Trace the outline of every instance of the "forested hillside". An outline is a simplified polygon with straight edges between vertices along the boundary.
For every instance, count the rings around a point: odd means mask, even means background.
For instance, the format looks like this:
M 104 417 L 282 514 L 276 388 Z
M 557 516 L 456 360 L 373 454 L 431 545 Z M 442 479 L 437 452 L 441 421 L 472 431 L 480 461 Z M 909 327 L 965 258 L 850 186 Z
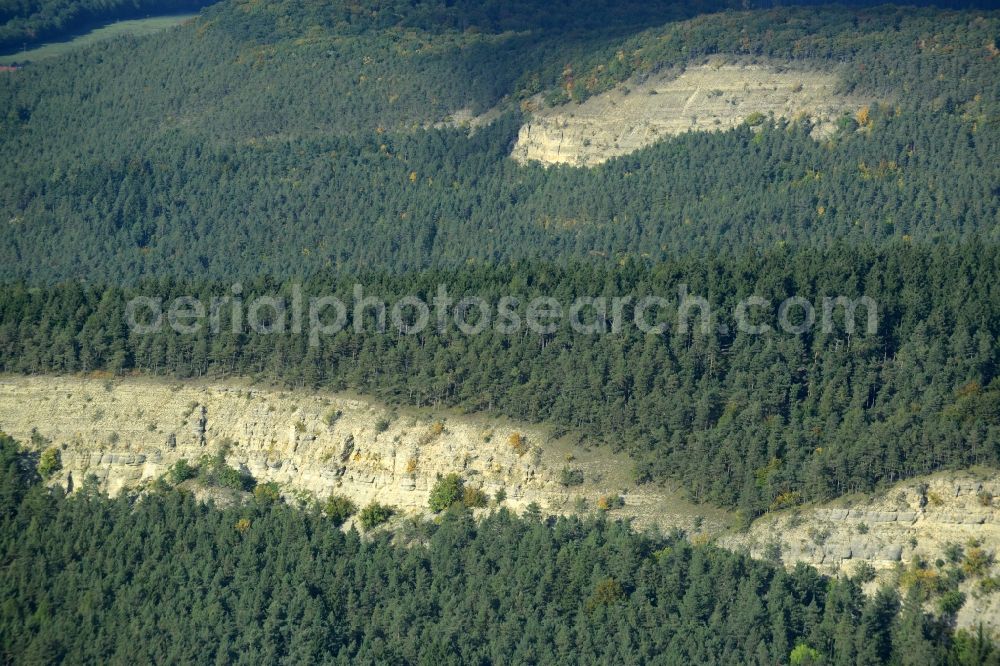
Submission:
M 178 28 L 144 38 L 123 37 L 0 73 L 0 373 L 157 374 L 181 379 L 237 376 L 275 386 L 360 391 L 392 405 L 440 406 L 530 421 L 561 443 L 601 441 L 630 454 L 636 483 L 678 483 L 693 500 L 734 508 L 744 520 L 945 469 L 1000 465 L 1000 15 L 988 2 L 893 4 L 704 0 L 700 2 L 222 0 Z M 534 508 L 517 518 L 495 502 L 478 517 L 455 505 L 430 522 L 396 516 L 390 530 L 342 531 L 331 509 L 286 506 L 279 487 L 227 509 L 197 502 L 165 477 L 109 500 L 87 480 L 68 498 L 38 477 L 57 462 L 58 441 L 37 461 L 0 432 L 0 663 L 586 663 L 997 664 L 1000 657 L 988 638 L 951 631 L 962 602 L 957 568 L 914 560 L 898 566 L 941 581 L 938 619 L 888 588 L 865 597 L 862 576 L 832 580 L 801 564 L 793 570 L 598 518 L 545 519 Z M 635 86 L 648 107 L 646 82 L 678 78 L 690 67 L 822 73 L 821 94 L 841 99 L 823 119 L 790 101 L 771 115 L 732 113 L 711 131 L 672 135 L 591 168 L 516 163 L 509 155 L 539 108 L 569 116 L 582 100 Z M 354 314 L 354 285 L 390 306 L 409 297 L 478 296 L 494 312 L 505 296 L 518 299 L 508 315 L 528 319 L 530 299 L 625 298 L 620 326 L 601 333 L 608 313 L 585 311 L 598 332 L 575 331 L 566 318 L 549 332 L 488 326 L 471 334 L 447 323 L 412 335 Z M 248 330 L 228 305 L 192 332 L 130 326 L 130 300 L 193 297 L 205 304 L 335 296 L 348 306 L 340 330 Z M 0 0 L 0 49 L 68 33 L 87 22 L 199 5 L 185 0 Z M 713 315 L 705 327 L 679 328 L 680 294 L 704 298 Z M 864 304 L 852 323 L 842 307 L 827 322 L 802 320 L 803 302 L 823 319 L 825 298 Z M 645 315 L 668 326 L 653 334 L 631 322 L 644 295 L 667 299 Z M 738 312 L 754 296 L 753 320 L 774 330 L 752 335 Z M 788 298 L 797 298 L 796 333 L 777 325 Z M 698 90 L 675 106 L 685 115 L 697 93 L 737 108 L 720 90 Z M 988 574 L 995 560 L 975 543 L 980 571 Z M 253 477 L 226 466 L 239 490 Z
M 138 371 L 188 377 L 247 375 L 298 386 L 357 389 L 396 403 L 453 405 L 576 429 L 629 451 L 637 459 L 637 479 L 679 478 L 694 499 L 738 507 L 748 519 L 770 508 L 837 496 L 939 469 L 978 464 L 1000 465 L 1000 387 L 997 338 L 1000 333 L 1000 256 L 992 244 L 972 243 L 931 248 L 902 243 L 882 249 L 783 250 L 733 259 L 694 258 L 648 267 L 636 261 L 617 268 L 531 263 L 407 274 L 315 275 L 301 286 L 305 297 L 338 296 L 347 306 L 345 327 L 310 344 L 308 330 L 256 335 L 244 325 L 234 334 L 231 307 L 223 307 L 215 334 L 206 319 L 197 334 L 179 334 L 164 324 L 157 333 L 134 333 L 126 325 L 126 303 L 138 295 L 165 298 L 164 311 L 175 296 L 194 295 L 204 304 L 232 294 L 229 283 L 162 280 L 130 288 L 70 285 L 45 289 L 7 288 L 0 303 L 0 370 L 20 372 Z M 352 293 L 355 282 L 390 305 L 411 294 L 430 302 L 443 284 L 454 300 L 474 294 L 495 305 L 502 296 L 517 296 L 522 321 L 530 298 L 551 295 L 568 305 L 577 297 L 633 296 L 618 333 L 588 334 L 573 331 L 565 319 L 557 332 L 542 334 L 521 328 L 509 334 L 493 327 L 469 336 L 450 324 L 440 333 L 433 327 L 418 335 L 403 335 L 390 324 L 380 334 L 373 319 L 355 331 Z M 823 297 L 870 297 L 877 305 L 878 331 L 866 334 L 867 311 L 860 306 L 852 334 L 839 307 L 830 332 L 821 330 Z M 818 323 L 800 336 L 783 332 L 776 321 L 778 303 L 794 294 L 815 304 Z M 709 302 L 714 313 L 709 332 L 701 332 L 695 312 L 689 332 L 678 331 L 678 294 L 681 285 Z M 771 306 L 754 312 L 775 331 L 765 336 L 741 332 L 733 318 L 737 302 L 751 293 L 770 300 Z M 672 303 L 645 319 L 669 325 L 666 334 L 646 334 L 632 323 L 636 300 L 652 293 Z M 249 304 L 257 296 L 292 298 L 292 284 L 262 277 L 242 284 L 242 299 Z M 601 315 L 587 309 L 582 321 Z
M 0 79 L 0 93 L 12 100 L 0 137 L 0 208 L 8 226 L 0 241 L 0 277 L 23 282 L 3 294 L 0 368 L 19 372 L 113 370 L 196 376 L 241 373 L 312 386 L 353 387 L 396 402 L 452 404 L 589 431 L 636 455 L 638 479 L 681 478 L 694 498 L 740 507 L 747 519 L 775 506 L 831 496 L 946 467 L 1000 461 L 997 408 L 997 217 L 1000 210 L 1000 86 L 997 13 L 905 8 L 788 8 L 707 13 L 665 4 L 572 3 L 551 8 L 466 3 L 384 5 L 367 11 L 336 3 L 224 3 L 209 8 L 196 23 L 167 35 L 102 45 Z M 247 281 L 247 299 L 304 278 L 313 292 L 346 295 L 356 279 L 385 298 L 431 293 L 437 283 L 496 301 L 500 295 L 675 295 L 681 283 L 731 317 L 736 301 L 751 294 L 773 298 L 872 297 L 880 309 L 877 335 L 742 336 L 732 325 L 704 336 L 646 336 L 634 328 L 613 336 L 458 335 L 339 334 L 309 347 L 304 336 L 130 335 L 123 318 L 125 300 L 137 294 L 223 293 L 234 280 Z M 783 60 L 839 72 L 843 88 L 884 100 L 843 118 L 833 138 L 814 140 L 807 120 L 769 121 L 720 133 L 687 133 L 591 169 L 518 165 L 507 157 L 522 118 L 541 93 L 552 103 L 586 97 L 626 79 L 712 55 Z M 431 125 L 461 108 L 499 113 L 496 121 L 475 131 Z M 39 291 L 29 288 L 68 280 L 86 282 Z
M 366 14 L 333 3 L 225 4 L 214 5 L 193 25 L 145 40 L 108 43 L 0 77 L 0 97 L 9 101 L 0 131 L 0 218 L 9 224 L 0 241 L 0 277 L 44 282 L 69 279 L 133 281 L 139 277 L 196 273 L 218 279 L 378 267 L 394 271 L 529 258 L 664 259 L 692 250 L 722 252 L 777 245 L 824 246 L 835 240 L 876 244 L 903 239 L 946 240 L 975 236 L 997 242 L 1000 67 L 995 40 L 1000 24 L 996 13 L 923 9 L 792 8 L 711 14 L 663 24 L 677 9 L 614 12 L 599 4 L 561 9 L 571 20 L 561 29 L 511 10 L 479 13 L 460 3 L 439 16 L 424 6 Z M 775 59 L 838 71 L 844 89 L 883 101 L 841 120 L 839 134 L 819 144 L 809 136 L 808 120 L 714 134 L 688 133 L 591 170 L 516 165 L 507 158 L 520 121 L 520 107 L 541 92 L 552 102 L 594 94 L 631 76 L 673 68 L 710 56 Z M 476 113 L 492 108 L 507 114 L 472 136 L 459 129 L 422 129 L 464 108 Z
M 873 664 L 906 659 L 908 664 L 997 664 L 998 652 L 988 638 L 963 632 L 953 635 L 946 624 L 924 613 L 915 597 L 903 601 L 889 588 L 867 599 L 857 579 L 832 580 L 803 565 L 791 571 L 709 546 L 693 546 L 677 534 L 666 537 L 639 536 L 623 524 L 599 519 L 541 519 L 535 512 L 518 519 L 502 508 L 477 522 L 464 510 L 452 508 L 438 524 L 416 521 L 401 527 L 395 538 L 385 531 L 363 539 L 354 529 L 344 534 L 318 509 L 303 511 L 264 499 L 226 511 L 202 504 L 178 490 L 160 490 L 138 499 L 125 493 L 113 501 L 86 488 L 70 498 L 48 492 L 9 437 L 0 434 L 0 588 L 0 660 L 30 663 L 448 663 L 716 663 Z

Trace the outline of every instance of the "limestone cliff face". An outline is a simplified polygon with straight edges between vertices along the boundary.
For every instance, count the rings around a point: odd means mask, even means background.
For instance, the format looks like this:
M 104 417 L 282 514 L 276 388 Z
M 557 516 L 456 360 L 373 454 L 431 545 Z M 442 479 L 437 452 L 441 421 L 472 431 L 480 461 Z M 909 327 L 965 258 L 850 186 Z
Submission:
M 997 554 L 1000 547 L 1000 480 L 994 472 L 984 471 L 979 474 L 965 471 L 943 473 L 898 484 L 874 500 L 842 499 L 827 505 L 798 511 L 787 511 L 757 520 L 748 533 L 728 535 L 720 539 L 721 546 L 748 548 L 753 556 L 772 557 L 778 552 L 784 563 L 807 562 L 828 573 L 853 572 L 862 560 L 871 564 L 881 573 L 877 582 L 892 581 L 893 570 L 921 558 L 936 569 L 935 561 L 945 558 L 947 544 L 958 544 L 967 550 L 976 541 L 988 552 Z M 968 599 L 958 618 L 960 625 L 972 625 L 981 620 L 995 628 L 1000 628 L 1000 594 L 980 595 L 977 581 L 970 580 L 962 588 Z
M 845 112 L 856 112 L 866 101 L 836 94 L 837 78 L 834 73 L 792 69 L 780 64 L 708 64 L 689 66 L 684 72 L 656 76 L 641 82 L 633 80 L 614 90 L 590 98 L 581 104 L 570 104 L 538 110 L 521 129 L 511 156 L 518 161 L 593 166 L 613 157 L 630 153 L 666 137 L 689 131 L 723 131 L 739 125 L 755 114 L 790 119 L 811 119 L 816 137 L 829 134 L 836 119 Z
M 941 474 L 923 479 L 904 482 L 887 491 L 880 499 L 852 502 L 845 500 L 807 510 L 788 511 L 758 519 L 748 534 L 730 538 L 731 544 L 749 545 L 753 552 L 761 555 L 775 544 L 780 546 L 782 557 L 794 561 L 806 561 L 830 571 L 852 566 L 852 560 L 866 560 L 884 566 L 918 556 L 932 559 L 938 556 L 947 542 L 964 544 L 974 537 L 1000 543 L 1000 515 L 995 498 L 1000 496 L 1000 480 L 993 475 L 962 472 Z
M 698 512 L 680 498 L 659 491 L 630 488 L 628 459 L 605 450 L 578 447 L 554 440 L 542 428 L 523 427 L 483 416 L 467 417 L 441 411 L 394 410 L 362 398 L 262 389 L 239 383 L 179 384 L 143 379 L 109 381 L 77 378 L 9 377 L 0 381 L 0 428 L 21 441 L 29 443 L 33 427 L 49 444 L 60 448 L 62 468 L 53 481 L 73 489 L 89 475 L 97 476 L 102 488 L 112 494 L 156 479 L 182 458 L 194 463 L 228 445 L 228 464 L 248 471 L 260 482 L 277 481 L 288 494 L 308 493 L 321 500 L 334 491 L 348 495 L 360 506 L 372 500 L 395 505 L 405 512 L 426 511 L 429 492 L 438 476 L 454 472 L 492 496 L 503 488 L 510 508 L 520 509 L 535 501 L 548 513 L 570 512 L 583 501 L 592 511 L 602 494 L 622 495 L 626 503 L 617 515 L 637 517 L 640 523 L 658 522 L 689 527 Z M 568 488 L 559 481 L 564 466 L 583 472 L 585 482 Z
M 966 544 L 976 539 L 987 552 L 1000 553 L 1000 480 L 992 473 L 956 472 L 902 482 L 876 498 L 843 498 L 830 504 L 788 510 L 760 518 L 744 533 L 727 529 L 733 518 L 724 511 L 688 503 L 669 489 L 633 484 L 629 459 L 575 437 L 552 438 L 544 428 L 524 426 L 485 416 L 458 415 L 444 410 L 393 410 L 374 401 L 349 396 L 268 389 L 237 382 L 171 384 L 150 379 L 101 380 L 72 377 L 0 377 L 0 428 L 32 448 L 59 447 L 63 467 L 51 481 L 74 490 L 91 474 L 112 494 L 156 480 L 181 458 L 195 462 L 228 446 L 227 463 L 250 472 L 259 482 L 277 481 L 287 497 L 311 496 L 321 500 L 334 491 L 350 496 L 359 506 L 373 500 L 397 506 L 403 513 L 426 513 L 429 491 L 439 475 L 456 472 L 470 485 L 492 495 L 503 488 L 507 506 L 518 511 L 534 501 L 547 513 L 593 512 L 602 497 L 621 497 L 625 504 L 611 516 L 632 518 L 638 526 L 681 527 L 697 539 L 715 539 L 720 546 L 748 550 L 757 557 L 779 557 L 788 566 L 803 561 L 830 573 L 851 572 L 864 560 L 881 572 L 880 581 L 893 582 L 894 571 L 919 557 L 931 562 L 943 557 L 946 543 Z M 964 625 L 981 620 L 1000 628 L 1000 594 L 978 595 L 975 580 L 965 585 L 969 600 L 958 619 Z M 560 482 L 564 467 L 583 472 L 584 483 L 567 487 Z

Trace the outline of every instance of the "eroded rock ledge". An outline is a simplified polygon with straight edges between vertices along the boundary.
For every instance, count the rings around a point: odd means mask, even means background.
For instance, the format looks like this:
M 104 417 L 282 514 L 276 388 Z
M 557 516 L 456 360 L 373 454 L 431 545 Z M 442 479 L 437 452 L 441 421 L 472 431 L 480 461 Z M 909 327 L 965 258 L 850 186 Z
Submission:
M 273 390 L 241 383 L 175 384 L 149 379 L 102 380 L 73 377 L 9 377 L 0 379 L 0 428 L 26 444 L 37 428 L 36 448 L 58 446 L 63 467 L 52 481 L 76 489 L 88 475 L 95 475 L 103 489 L 113 494 L 157 479 L 181 458 L 193 463 L 227 446 L 226 463 L 249 472 L 260 482 L 277 481 L 288 494 L 309 494 L 321 500 L 333 492 L 349 495 L 359 506 L 375 499 L 412 513 L 426 511 L 429 492 L 439 475 L 456 472 L 491 496 L 503 489 L 506 505 L 518 511 L 534 501 L 547 513 L 568 513 L 583 505 L 593 511 L 602 496 L 616 494 L 626 503 L 615 515 L 632 517 L 642 524 L 690 527 L 701 511 L 675 495 L 631 484 L 629 459 L 583 442 L 553 439 L 544 428 L 525 427 L 487 416 L 462 416 L 442 410 L 395 410 L 375 402 L 349 396 Z M 560 483 L 564 467 L 582 472 L 584 482 L 568 486 Z M 706 526 L 723 527 L 723 511 L 707 517 Z
M 937 561 L 946 561 L 948 545 L 956 545 L 968 550 L 974 542 L 989 553 L 997 554 L 1000 543 L 1000 480 L 994 472 L 983 470 L 977 474 L 970 471 L 941 473 L 900 483 L 875 499 L 861 498 L 843 498 L 827 506 L 787 511 L 758 519 L 748 533 L 727 535 L 720 540 L 724 546 L 748 548 L 757 557 L 779 557 L 786 565 L 804 561 L 827 573 L 854 573 L 863 561 L 873 565 L 880 574 L 874 585 L 893 580 L 893 572 L 921 560 L 928 563 L 933 573 L 940 574 Z M 959 625 L 970 626 L 982 621 L 994 627 L 1000 627 L 1000 594 L 980 594 L 977 581 L 969 579 L 963 586 L 967 600 L 958 617 Z
M 642 148 L 668 136 L 690 131 L 720 131 L 730 129 L 756 116 L 808 120 L 813 123 L 813 137 L 829 135 L 841 114 L 857 112 L 868 101 L 836 94 L 838 80 L 835 73 L 792 68 L 782 64 L 716 64 L 690 65 L 684 72 L 658 75 L 641 82 L 633 81 L 578 104 L 569 104 L 537 110 L 521 129 L 511 156 L 517 161 L 592 166 Z
M 429 492 L 438 475 L 457 472 L 471 485 L 491 495 L 503 488 L 507 506 L 517 511 L 536 501 L 546 514 L 596 510 L 602 497 L 621 497 L 625 504 L 611 516 L 632 518 L 638 526 L 681 527 L 696 539 L 715 539 L 720 546 L 748 550 L 757 557 L 778 558 L 788 566 L 804 561 L 828 573 L 853 573 L 862 561 L 874 565 L 884 581 L 919 558 L 931 562 L 944 556 L 947 545 L 977 541 L 987 552 L 1000 553 L 1000 477 L 987 471 L 950 472 L 903 482 L 876 497 L 843 498 L 827 505 L 787 510 L 758 519 L 746 533 L 726 529 L 732 518 L 723 510 L 689 504 L 676 493 L 650 485 L 637 486 L 630 480 L 630 460 L 574 437 L 553 438 L 544 428 L 529 427 L 482 415 L 459 415 L 443 410 L 398 410 L 358 397 L 267 389 L 237 382 L 175 384 L 144 378 L 110 380 L 74 377 L 7 377 L 0 378 L 0 428 L 33 449 L 58 447 L 63 467 L 51 481 L 75 490 L 91 474 L 112 494 L 153 481 L 182 458 L 194 462 L 227 446 L 227 463 L 251 473 L 259 482 L 276 481 L 286 496 L 324 498 L 332 492 L 347 494 L 360 506 L 372 500 L 397 506 L 405 513 L 426 513 Z M 966 586 L 970 598 L 958 620 L 962 625 L 981 620 L 1000 628 L 1000 594 L 976 597 L 973 583 Z M 565 467 L 582 472 L 584 483 L 567 487 L 561 481 Z

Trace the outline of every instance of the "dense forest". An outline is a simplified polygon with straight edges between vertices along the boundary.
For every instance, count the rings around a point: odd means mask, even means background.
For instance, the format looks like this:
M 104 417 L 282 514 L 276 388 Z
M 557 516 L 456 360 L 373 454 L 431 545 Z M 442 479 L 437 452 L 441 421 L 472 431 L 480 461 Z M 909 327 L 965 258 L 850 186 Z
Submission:
M 996 243 L 1000 202 L 1000 80 L 995 41 L 1000 21 L 995 13 L 883 7 L 860 11 L 841 7 L 717 13 L 649 28 L 627 36 L 595 28 L 518 30 L 516 25 L 434 27 L 415 9 L 395 18 L 316 11 L 327 4 L 271 3 L 252 10 L 229 2 L 209 7 L 195 24 L 147 39 L 102 44 L 0 77 L 0 98 L 9 100 L 0 128 L 0 218 L 10 225 L 0 239 L 0 278 L 44 282 L 71 279 L 133 281 L 142 276 L 200 275 L 211 279 L 380 268 L 397 271 L 523 259 L 617 261 L 625 257 L 663 259 L 693 251 L 730 252 L 780 245 L 821 247 L 837 241 L 878 244 L 906 239 L 948 241 L 977 235 Z M 709 56 L 785 60 L 802 67 L 834 68 L 844 91 L 879 99 L 860 118 L 844 117 L 837 135 L 822 143 L 810 138 L 808 122 L 767 121 L 759 134 L 747 126 L 719 134 L 689 133 L 591 169 L 519 166 L 507 158 L 521 120 L 520 104 L 536 93 L 580 99 L 634 75 L 670 70 Z M 495 123 L 475 133 L 430 125 L 461 109 L 505 111 Z M 569 87 L 563 72 L 569 62 L 579 84 Z
M 161 280 L 126 288 L 73 284 L 45 288 L 9 287 L 0 300 L 0 370 L 11 372 L 137 371 L 191 378 L 249 375 L 270 382 L 334 389 L 354 388 L 392 402 L 457 406 L 554 424 L 629 451 L 637 459 L 637 480 L 680 479 L 694 499 L 738 507 L 748 519 L 777 506 L 837 496 L 937 470 L 975 464 L 1000 465 L 1000 318 L 1000 256 L 992 244 L 973 242 L 952 246 L 903 243 L 882 249 L 780 250 L 734 258 L 694 257 L 651 266 L 635 261 L 618 267 L 529 263 L 409 273 L 317 274 L 300 286 L 305 297 L 338 296 L 347 308 L 344 328 L 310 342 L 308 318 L 298 334 L 285 317 L 284 333 L 256 334 L 244 322 L 233 329 L 233 308 L 221 307 L 215 330 L 206 320 L 196 334 L 178 333 L 166 325 L 149 334 L 127 327 L 126 304 L 137 296 L 164 298 L 164 313 L 173 298 L 192 294 L 208 308 L 213 298 L 232 297 L 232 283 Z M 667 324 L 667 332 L 647 334 L 632 324 L 601 334 L 578 333 L 565 319 L 553 333 L 488 328 L 468 336 L 451 323 L 406 336 L 389 323 L 381 333 L 371 311 L 358 332 L 351 303 L 355 283 L 390 306 L 405 296 L 418 296 L 430 306 L 441 284 L 455 301 L 472 294 L 496 305 L 503 296 L 516 296 L 522 322 L 528 301 L 536 296 L 556 297 L 567 307 L 578 297 L 635 297 L 622 311 L 622 322 L 633 321 L 633 307 L 642 295 L 657 295 L 669 301 L 644 319 Z M 871 298 L 877 306 L 878 331 L 866 333 L 867 311 L 859 305 L 851 333 L 842 308 L 836 308 L 830 332 L 821 327 L 823 297 Z M 777 324 L 778 304 L 793 295 L 815 304 L 817 323 L 802 334 L 785 333 Z M 706 298 L 714 314 L 709 331 L 702 332 L 697 311 L 687 332 L 679 331 L 677 306 L 682 283 L 691 295 Z M 753 312 L 775 330 L 764 336 L 740 331 L 734 316 L 737 303 L 751 294 L 770 300 L 771 306 Z M 261 277 L 241 284 L 244 304 L 260 296 L 282 297 L 290 308 L 293 284 Z M 585 323 L 613 313 L 586 309 L 579 319 Z
M 214 0 L 2 0 L 0 4 L 0 52 L 11 52 L 38 43 L 66 38 L 98 25 L 114 21 L 155 15 L 196 11 Z
M 894 4 L 707 0 L 688 2 L 222 0 L 178 28 L 144 38 L 121 37 L 0 74 L 0 373 L 143 373 L 191 380 L 239 376 L 276 385 L 360 391 L 395 405 L 439 406 L 542 423 L 553 438 L 570 435 L 630 453 L 637 483 L 679 482 L 691 499 L 736 509 L 746 523 L 763 513 L 861 491 L 938 470 L 1000 463 L 1000 14 L 989 1 Z M 595 517 L 544 519 L 534 509 L 517 518 L 496 501 L 478 517 L 433 495 L 434 521 L 409 520 L 373 503 L 344 531 L 351 499 L 293 509 L 272 486 L 229 508 L 196 502 L 182 483 L 211 481 L 242 493 L 254 479 L 210 460 L 184 466 L 138 493 L 106 498 L 88 481 L 69 498 L 40 481 L 54 459 L 36 459 L 0 433 L 0 663 L 583 663 L 998 664 L 1000 655 L 987 637 L 951 630 L 954 617 L 926 615 L 919 597 L 886 588 L 866 597 L 861 577 L 830 579 L 803 565 L 794 569 Z M 592 168 L 515 163 L 509 156 L 522 126 L 538 108 L 572 106 L 594 95 L 711 61 L 830 72 L 842 93 L 857 101 L 820 137 L 808 118 L 762 117 L 724 132 L 680 134 Z M 655 334 L 628 324 L 603 333 L 609 315 L 594 307 L 583 314 L 597 332 L 574 331 L 565 318 L 550 332 L 489 327 L 469 335 L 452 321 L 411 335 L 351 307 L 356 286 L 390 306 L 408 297 L 479 297 L 495 312 L 505 297 L 516 297 L 510 314 L 524 321 L 532 298 L 627 298 L 619 317 L 629 323 L 642 296 L 666 298 L 646 319 L 668 325 Z M 313 336 L 275 309 L 264 317 L 272 332 L 247 330 L 242 312 L 227 306 L 193 332 L 129 327 L 135 298 L 250 304 L 262 296 L 294 300 L 297 293 L 347 303 L 343 327 Z M 186 0 L 0 0 L 0 49 L 66 35 L 92 22 L 201 6 Z M 812 305 L 822 319 L 824 298 L 869 299 L 854 318 L 836 308 L 830 324 L 781 331 L 779 304 L 792 296 Z M 678 326 L 681 292 L 705 299 L 713 314 L 706 328 Z M 760 298 L 752 316 L 772 332 L 752 335 L 739 325 L 738 305 Z M 491 119 L 473 129 L 455 120 L 471 116 Z
M 70 498 L 45 487 L 11 438 L 0 434 L 0 591 L 0 659 L 5 663 L 311 663 L 366 664 L 575 663 L 878 664 L 882 663 L 979 665 L 999 663 L 1000 651 L 980 632 L 956 632 L 923 611 L 917 598 L 885 588 L 867 599 L 857 579 L 830 580 L 803 564 L 791 571 L 711 546 L 694 546 L 679 535 L 639 535 L 623 523 L 597 518 L 543 519 L 532 510 L 519 519 L 501 507 L 479 521 L 456 507 L 435 522 L 409 521 L 393 532 L 341 532 L 319 508 L 301 510 L 263 499 L 225 510 L 196 502 L 189 493 L 164 488 L 139 499 L 126 493 L 109 500 L 88 485 Z

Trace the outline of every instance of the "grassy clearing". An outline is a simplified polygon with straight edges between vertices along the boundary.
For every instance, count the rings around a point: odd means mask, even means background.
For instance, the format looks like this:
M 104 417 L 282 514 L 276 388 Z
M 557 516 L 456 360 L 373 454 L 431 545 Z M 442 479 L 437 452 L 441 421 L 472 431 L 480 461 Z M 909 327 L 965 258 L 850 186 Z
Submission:
M 0 55 L 0 65 L 53 58 L 86 46 L 123 35 L 129 35 L 139 37 L 152 34 L 180 24 L 197 16 L 197 14 L 179 14 L 175 15 L 153 17 L 144 19 L 124 20 L 112 23 L 66 41 L 49 43 L 12 54 Z

